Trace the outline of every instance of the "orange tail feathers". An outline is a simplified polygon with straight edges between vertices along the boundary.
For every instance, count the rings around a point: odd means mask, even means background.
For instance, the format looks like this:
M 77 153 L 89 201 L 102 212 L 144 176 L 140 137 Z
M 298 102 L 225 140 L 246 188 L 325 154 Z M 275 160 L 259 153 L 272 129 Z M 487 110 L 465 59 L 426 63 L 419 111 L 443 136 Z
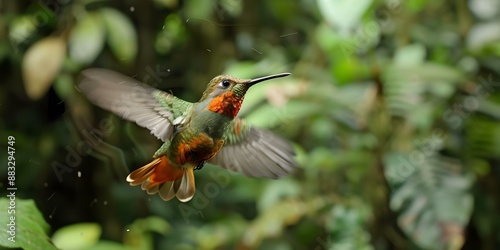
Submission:
M 166 156 L 164 156 L 155 159 L 141 168 L 137 169 L 128 175 L 126 180 L 133 186 L 141 185 L 141 189 L 144 190 L 151 195 L 158 193 L 163 200 L 167 201 L 171 199 L 175 196 L 182 202 L 187 202 L 193 198 L 195 191 L 195 187 L 193 170 L 192 168 L 182 169 L 171 164 Z

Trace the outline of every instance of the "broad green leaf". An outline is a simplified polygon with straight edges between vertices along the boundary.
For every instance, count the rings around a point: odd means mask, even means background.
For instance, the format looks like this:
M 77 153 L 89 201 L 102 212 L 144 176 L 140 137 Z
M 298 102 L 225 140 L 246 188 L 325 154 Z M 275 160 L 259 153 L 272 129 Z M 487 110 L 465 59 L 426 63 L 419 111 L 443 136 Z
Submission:
M 341 30 L 347 30 L 353 28 L 360 23 L 361 18 L 371 5 L 372 0 L 358 0 L 354 5 L 352 1 L 346 0 L 316 0 L 320 11 L 323 16 L 330 24 L 330 25 L 340 27 Z
M 77 21 L 76 26 L 72 30 L 69 36 L 69 57 L 76 62 L 83 64 L 88 64 L 92 63 L 102 50 L 105 40 L 106 31 L 102 23 L 99 13 L 87 13 L 82 19 Z
M 25 89 L 27 94 L 30 99 L 35 100 L 40 99 L 47 91 L 50 87 L 53 81 L 59 72 L 66 56 L 66 42 L 60 37 L 47 37 L 38 41 L 29 48 L 23 58 L 22 67 L 23 77 Z
M 151 233 L 154 232 L 164 235 L 171 230 L 171 226 L 163 219 L 159 217 L 152 216 L 142 219 L 138 219 L 128 226 L 125 233 L 124 240 L 125 245 L 137 249 L 153 249 L 153 242 Z
M 105 25 L 107 36 L 107 42 L 117 59 L 127 64 L 133 62 L 137 56 L 138 48 L 138 39 L 137 34 L 135 28 L 129 19 L 125 15 L 118 11 L 114 9 L 108 8 L 103 8 L 99 10 Z
M 15 201 L 10 198 L 0 198 L 0 208 L 2 212 L 0 214 L 0 224 L 6 229 L 0 230 L 0 246 L 12 248 L 35 249 L 50 250 L 57 249 L 51 242 L 47 234 L 49 230 L 49 226 L 45 221 L 42 215 L 36 206 L 33 200 L 25 200 L 15 197 Z M 13 234 L 10 230 L 9 223 L 15 223 L 15 230 Z M 9 240 L 9 238 L 15 236 L 15 238 L 10 238 L 16 242 L 14 242 Z M 12 215 L 15 217 L 13 221 L 11 219 Z
M 497 18 L 500 13 L 500 2 L 495 0 L 470 0 L 469 2 L 468 0 L 468 5 L 471 12 L 477 17 L 485 20 Z
M 500 28 L 500 21 L 491 21 L 493 22 L 481 23 L 476 24 L 472 27 L 467 35 L 466 41 L 468 49 L 477 50 L 483 48 L 486 44 L 497 41 L 496 42 L 500 41 L 500 34 L 498 31 Z
M 54 233 L 52 240 L 57 247 L 61 249 L 67 250 L 71 250 L 84 249 L 89 248 L 95 245 L 98 241 L 100 237 L 101 233 L 101 228 L 98 224 L 94 223 L 81 223 L 77 224 L 74 224 L 61 228 Z

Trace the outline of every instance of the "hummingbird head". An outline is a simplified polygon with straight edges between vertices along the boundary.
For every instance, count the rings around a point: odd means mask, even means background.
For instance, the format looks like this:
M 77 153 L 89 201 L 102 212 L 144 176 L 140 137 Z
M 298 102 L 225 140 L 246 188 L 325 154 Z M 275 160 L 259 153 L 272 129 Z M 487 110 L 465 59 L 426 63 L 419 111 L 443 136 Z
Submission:
M 268 80 L 276 78 L 288 76 L 291 73 L 281 73 L 278 74 L 251 79 L 241 79 L 227 75 L 220 75 L 213 78 L 209 83 L 200 101 L 201 102 L 208 100 L 208 110 L 214 112 L 228 115 L 234 118 L 237 114 L 241 106 L 244 97 L 248 89 L 255 84 Z

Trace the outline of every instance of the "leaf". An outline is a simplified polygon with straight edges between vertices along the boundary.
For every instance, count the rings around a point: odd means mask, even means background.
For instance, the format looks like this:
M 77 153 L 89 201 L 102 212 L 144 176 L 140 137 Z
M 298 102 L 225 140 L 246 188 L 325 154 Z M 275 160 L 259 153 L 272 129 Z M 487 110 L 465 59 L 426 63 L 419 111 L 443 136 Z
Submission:
M 126 234 L 125 232 L 124 241 L 125 245 L 129 246 L 135 249 L 153 249 L 153 241 L 151 232 L 155 232 L 164 235 L 172 228 L 166 221 L 159 217 L 152 216 L 142 219 L 138 219 L 131 224 L 128 228 Z
M 472 13 L 477 17 L 483 19 L 493 19 L 499 15 L 500 11 L 500 3 L 499 1 L 491 0 L 470 0 L 469 3 L 469 8 Z
M 317 3 L 320 11 L 323 16 L 330 25 L 340 27 L 341 30 L 345 30 L 353 28 L 359 23 L 362 17 L 367 10 L 370 6 L 373 0 L 359 0 L 354 4 L 348 0 L 318 0 Z
M 366 205 L 360 206 L 347 207 L 341 204 L 339 204 L 332 208 L 328 217 L 326 227 L 330 233 L 330 236 L 327 242 L 329 246 L 329 249 L 358 249 L 369 250 L 374 248 L 370 243 L 370 235 L 365 226 L 369 218 L 369 209 Z
M 29 48 L 24 56 L 22 64 L 22 70 L 24 83 L 27 95 L 30 99 L 35 100 L 40 99 L 47 91 L 62 67 L 66 54 L 66 42 L 60 37 L 48 37 L 40 40 L 34 44 Z
M 137 56 L 138 48 L 137 34 L 135 28 L 129 19 L 125 15 L 118 11 L 114 9 L 106 8 L 101 8 L 100 12 L 104 22 L 107 33 L 107 42 L 115 56 L 121 61 L 127 64 L 133 62 Z
M 94 223 L 80 223 L 78 224 L 74 224 L 61 228 L 54 233 L 52 240 L 57 247 L 63 249 L 67 250 L 88 248 L 94 246 L 98 241 L 100 237 L 101 233 L 101 228 L 98 224 Z
M 82 19 L 78 21 L 76 25 L 72 30 L 69 37 L 69 57 L 76 62 L 83 64 L 89 64 L 93 62 L 102 50 L 105 40 L 105 29 L 102 24 L 102 21 L 98 13 L 89 13 L 82 18 Z
M 5 198 L 0 198 L 0 208 L 2 212 L 0 214 L 0 223 L 4 228 L 11 223 L 11 216 L 15 216 L 15 235 L 14 242 L 8 240 L 11 235 L 8 230 L 0 230 L 0 246 L 12 248 L 35 249 L 57 249 L 50 241 L 49 237 L 47 235 L 50 226 L 44 220 L 42 215 L 36 206 L 33 200 L 24 200 L 16 197 L 15 200 L 10 200 L 10 196 L 9 199 Z
M 398 224 L 407 235 L 419 246 L 426 249 L 460 249 L 464 241 L 465 235 L 465 227 L 469 220 L 472 212 L 473 198 L 469 191 L 471 180 L 463 172 L 463 167 L 457 160 L 433 154 L 426 156 L 420 151 L 414 151 L 410 153 L 390 153 L 385 156 L 385 165 L 386 176 L 393 188 L 390 203 L 391 209 L 399 212 Z M 402 175 L 393 175 L 398 172 Z
M 405 117 L 411 121 L 417 121 L 421 119 L 427 120 L 432 118 L 433 112 L 428 112 L 428 106 L 422 105 L 425 103 L 430 103 L 431 100 L 442 101 L 453 93 L 455 84 L 462 82 L 465 77 L 461 71 L 451 67 L 427 62 L 412 66 L 403 66 L 395 64 L 391 64 L 384 67 L 381 75 L 383 87 L 383 93 L 390 112 L 393 116 Z M 421 117 L 417 120 L 411 120 L 411 116 L 414 116 L 414 111 L 421 114 L 428 114 L 430 117 Z M 415 55 L 415 58 L 412 64 L 417 63 L 419 55 Z M 434 94 L 434 97 L 430 97 L 424 94 L 428 92 Z M 421 54 L 420 52 L 411 52 L 414 54 Z M 434 85 L 448 85 L 439 87 Z M 429 123 L 425 122 L 420 125 Z
M 500 29 L 500 21 L 491 21 L 493 22 L 481 23 L 475 24 L 470 30 L 467 36 L 466 42 L 469 49 L 476 50 L 480 49 L 488 43 L 496 41 L 500 41 L 500 33 L 496 32 Z

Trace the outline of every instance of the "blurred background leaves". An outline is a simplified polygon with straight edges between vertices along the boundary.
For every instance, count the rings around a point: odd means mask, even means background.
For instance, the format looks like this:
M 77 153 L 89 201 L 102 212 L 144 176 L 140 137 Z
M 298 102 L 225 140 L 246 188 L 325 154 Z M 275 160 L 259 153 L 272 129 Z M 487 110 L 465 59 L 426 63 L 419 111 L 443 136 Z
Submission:
M 353 2 L 344 0 L 256 1 L 228 0 L 170 0 L 138 1 L 52 0 L 36 1 L 0 1 L 0 106 L 2 134 L 15 136 L 19 242 L 16 246 L 0 238 L 0 246 L 30 248 L 21 236 L 25 221 L 32 218 L 34 233 L 46 249 L 290 249 L 496 249 L 500 247 L 499 187 L 500 127 L 500 67 L 500 8 L 497 0 L 437 0 L 366 0 Z M 297 173 L 279 180 L 249 179 L 211 165 L 196 173 L 198 193 L 190 203 L 166 202 L 125 184 L 124 175 L 147 162 L 160 144 L 148 131 L 89 104 L 74 86 L 81 70 L 90 67 L 104 67 L 119 71 L 190 101 L 197 101 L 211 77 L 224 73 L 246 78 L 287 71 L 293 73 L 293 77 L 256 86 L 249 92 L 240 113 L 256 126 L 267 127 L 293 141 L 301 167 Z M 7 186 L 7 167 L 0 170 L 2 188 Z M 1 212 L 0 221 L 8 221 L 7 213 Z M 7 201 L 1 199 L 2 211 L 6 211 Z M 0 157 L 3 166 L 7 166 L 7 157 Z M 0 143 L 6 149 L 7 139 Z

